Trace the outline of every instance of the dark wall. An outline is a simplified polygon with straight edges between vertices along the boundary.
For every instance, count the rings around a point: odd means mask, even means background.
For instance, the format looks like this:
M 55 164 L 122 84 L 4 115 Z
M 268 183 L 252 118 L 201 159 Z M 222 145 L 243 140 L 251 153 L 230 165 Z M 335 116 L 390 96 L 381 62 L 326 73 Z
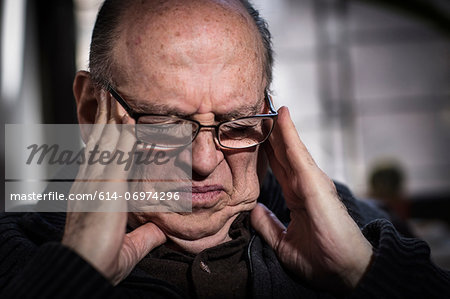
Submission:
M 74 10 L 72 0 L 56 0 L 40 1 L 34 0 L 29 4 L 34 6 L 35 19 L 37 20 L 38 44 L 42 96 L 43 114 L 44 123 L 51 123 L 60 124 L 77 122 L 76 115 L 76 109 L 72 91 L 72 84 L 75 72 L 75 25 Z

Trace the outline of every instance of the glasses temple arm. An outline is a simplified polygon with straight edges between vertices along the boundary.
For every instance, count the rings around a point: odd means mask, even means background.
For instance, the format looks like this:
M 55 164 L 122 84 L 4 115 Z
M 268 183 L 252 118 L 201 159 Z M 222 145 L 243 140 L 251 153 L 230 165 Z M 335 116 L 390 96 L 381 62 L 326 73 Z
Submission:
M 126 111 L 133 119 L 135 117 L 135 113 L 132 109 L 126 102 L 115 90 L 110 84 L 107 84 L 106 89 L 107 87 L 107 91 L 111 93 L 111 94 L 119 103 Z
M 270 95 L 266 90 L 265 92 L 265 96 L 266 100 L 268 103 L 270 111 L 273 114 L 278 115 L 278 113 L 275 109 L 273 105 L 272 97 Z

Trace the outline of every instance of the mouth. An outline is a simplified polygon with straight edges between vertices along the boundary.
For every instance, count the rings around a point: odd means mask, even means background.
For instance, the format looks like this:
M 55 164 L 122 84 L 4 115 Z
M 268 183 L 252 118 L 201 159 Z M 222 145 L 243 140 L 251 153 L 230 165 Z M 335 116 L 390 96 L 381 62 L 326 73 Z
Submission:
M 192 186 L 192 209 L 201 209 L 210 208 L 216 205 L 219 201 L 221 196 L 225 191 L 223 186 L 219 185 L 206 185 L 204 186 Z
M 208 209 L 212 208 L 218 204 L 223 196 L 226 194 L 225 188 L 221 185 L 217 184 L 217 185 L 188 186 L 187 185 L 174 187 L 170 188 L 165 188 L 166 195 L 170 193 L 173 194 L 177 194 L 176 202 L 182 205 L 186 210 L 190 205 L 192 208 L 192 212 L 198 211 L 204 209 Z M 167 203 L 171 203 L 170 199 Z

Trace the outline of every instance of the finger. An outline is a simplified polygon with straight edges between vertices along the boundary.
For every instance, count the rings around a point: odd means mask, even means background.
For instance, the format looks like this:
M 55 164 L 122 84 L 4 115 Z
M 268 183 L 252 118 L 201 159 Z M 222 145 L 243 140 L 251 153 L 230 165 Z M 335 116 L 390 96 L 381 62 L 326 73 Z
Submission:
M 265 143 L 264 149 L 268 158 L 271 168 L 277 178 L 279 182 L 284 182 L 287 177 L 286 173 L 285 168 L 280 162 L 275 154 L 272 146 L 271 143 L 267 143 L 266 145 Z
M 90 132 L 86 144 L 86 151 L 92 150 L 102 135 L 106 124 L 108 119 L 108 103 L 106 94 L 104 91 L 100 91 L 96 115 L 94 124 L 81 124 L 81 126 L 90 126 L 86 131 Z
M 252 211 L 250 216 L 251 218 L 251 223 L 253 227 L 276 252 L 281 241 L 284 237 L 286 230 L 285 226 L 281 223 L 278 219 L 268 208 L 261 204 L 258 204 Z
M 123 118 L 127 113 L 123 107 L 115 99 L 115 98 L 110 95 L 110 100 L 111 100 L 110 104 L 111 106 L 109 118 L 109 123 L 120 123 Z
M 288 160 L 287 160 L 285 144 L 280 130 L 277 125 L 274 129 L 270 137 L 269 138 L 268 148 L 266 150 L 270 157 L 274 157 L 280 165 L 282 167 L 286 169 L 291 167 L 290 166 Z
M 108 106 L 107 95 L 105 91 L 104 90 L 100 90 L 100 94 L 99 96 L 100 98 L 98 102 L 97 114 L 96 115 L 95 123 L 107 123 L 108 117 Z
M 119 133 L 118 129 L 114 127 L 115 120 L 111 118 L 112 112 L 113 107 L 111 98 L 106 91 L 102 90 L 99 93 L 100 99 L 98 103 L 98 109 L 95 123 L 90 126 L 92 126 L 91 133 L 88 139 L 86 146 L 86 151 L 88 152 L 96 147 L 100 147 L 102 151 L 103 150 L 110 150 L 116 146 Z
M 266 153 L 272 170 L 277 180 L 280 184 L 283 190 L 285 197 L 290 198 L 292 197 L 290 185 L 289 185 L 292 181 L 293 176 L 292 174 L 292 170 L 289 166 L 287 167 L 283 166 L 280 162 L 274 152 L 272 147 L 269 142 L 265 147 Z
M 128 130 L 123 130 L 124 128 L 129 129 L 125 124 L 130 121 L 131 117 L 124 117 L 128 114 L 119 103 L 109 94 L 108 102 L 109 100 L 109 116 L 107 128 L 105 133 L 102 137 L 103 141 L 102 144 L 106 145 L 106 149 L 110 149 L 119 148 L 123 150 L 128 148 L 125 143 L 120 144 L 120 140 L 124 137 L 123 131 L 124 132 Z M 128 140 L 124 141 L 127 142 Z
M 303 173 L 318 169 L 317 165 L 300 138 L 293 122 L 291 118 L 287 107 L 281 107 L 279 110 L 279 114 L 276 127 L 275 128 L 275 133 L 271 143 L 277 157 L 284 156 L 286 157 L 286 161 L 280 160 L 284 166 L 288 165 L 293 168 L 293 170 Z
M 134 143 L 135 145 L 136 139 L 134 131 L 134 120 L 129 117 L 129 116 L 125 114 L 122 118 L 121 120 L 122 124 L 120 126 L 120 137 L 117 145 L 117 149 L 123 151 L 132 150 Z
M 127 234 L 135 248 L 136 256 L 136 260 L 132 262 L 136 264 L 150 252 L 154 248 L 161 245 L 166 242 L 166 235 L 153 223 L 147 223 L 141 226 L 140 226 L 133 231 Z
M 114 97 L 111 96 L 111 94 L 108 94 L 109 102 L 109 109 L 110 107 L 109 114 L 108 123 L 111 124 L 119 123 L 116 121 L 120 119 L 120 118 L 118 114 L 117 103 L 117 102 Z
M 118 119 L 122 122 L 122 124 L 128 123 L 130 124 L 134 124 L 134 118 L 133 120 L 130 116 L 129 118 L 128 112 L 124 109 L 122 105 L 120 105 L 116 100 L 115 102 L 115 110 L 117 114 Z M 128 115 L 128 118 L 124 118 L 124 117 Z M 124 122 L 125 119 L 128 122 Z
M 122 119 L 122 124 L 112 125 L 117 127 L 120 131 L 118 136 L 115 141 L 116 143 L 112 149 L 114 151 L 113 155 L 114 159 L 109 162 L 106 169 L 104 173 L 107 179 L 113 181 L 126 182 L 127 179 L 130 172 L 134 167 L 135 160 L 134 153 L 136 149 L 136 138 L 134 132 L 134 122 L 128 115 L 124 115 Z M 118 185 L 117 188 L 124 188 Z M 116 134 L 115 132 L 112 134 Z
M 120 134 L 120 128 L 113 125 L 119 123 L 126 112 L 112 97 L 105 91 L 101 89 L 96 119 L 96 124 L 95 124 L 90 137 L 91 142 L 91 146 L 86 148 L 92 149 L 93 145 L 98 144 L 100 139 L 105 136 L 109 138 L 105 138 L 108 142 L 105 144 L 110 148 L 116 145 L 117 141 L 113 144 L 110 143 L 111 140 L 115 140 Z M 103 126 L 98 124 L 106 124 L 110 124 L 110 126 Z
M 106 98 L 105 103 L 106 101 L 106 106 L 108 111 L 107 116 L 107 123 L 104 127 L 97 139 L 95 145 L 97 145 L 100 152 L 105 152 L 105 151 L 109 152 L 113 151 L 116 147 L 118 143 L 120 134 L 120 126 L 118 123 L 116 115 L 117 115 L 116 102 L 113 98 L 104 91 L 102 91 Z M 99 125 L 93 125 L 96 127 Z

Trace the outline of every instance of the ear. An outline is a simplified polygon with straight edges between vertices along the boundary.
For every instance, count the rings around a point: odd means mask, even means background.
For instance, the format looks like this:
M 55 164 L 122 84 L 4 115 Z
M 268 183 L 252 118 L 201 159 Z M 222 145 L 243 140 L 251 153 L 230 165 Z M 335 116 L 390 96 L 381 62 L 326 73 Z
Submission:
M 77 115 L 83 140 L 86 142 L 88 136 L 90 132 L 89 127 L 91 126 L 84 126 L 81 124 L 94 124 L 97 112 L 98 106 L 98 94 L 94 84 L 89 73 L 85 71 L 78 71 L 75 77 L 73 85 L 73 91 L 76 102 L 77 108 Z

